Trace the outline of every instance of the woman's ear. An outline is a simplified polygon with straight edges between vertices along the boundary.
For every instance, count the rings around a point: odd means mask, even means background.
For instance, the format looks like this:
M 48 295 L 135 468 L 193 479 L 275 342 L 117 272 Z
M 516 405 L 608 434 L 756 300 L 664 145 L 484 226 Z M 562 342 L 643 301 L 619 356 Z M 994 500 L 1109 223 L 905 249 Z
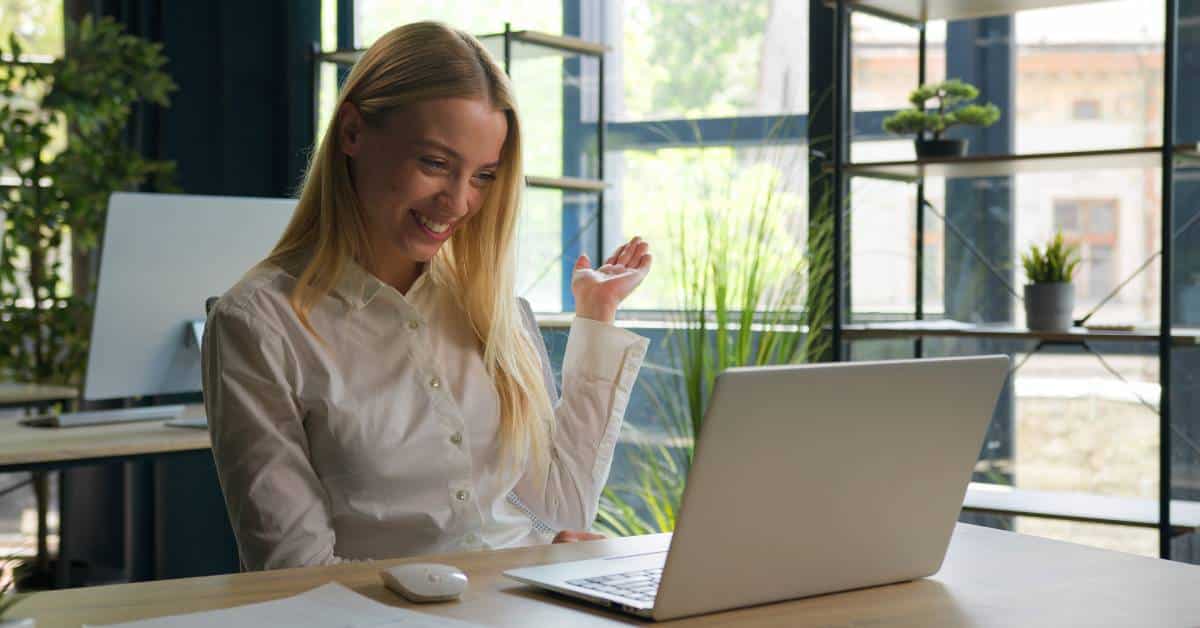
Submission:
M 362 147 L 362 138 L 365 122 L 356 106 L 349 102 L 344 102 L 339 109 L 336 119 L 340 147 L 343 153 L 350 157 L 355 157 Z

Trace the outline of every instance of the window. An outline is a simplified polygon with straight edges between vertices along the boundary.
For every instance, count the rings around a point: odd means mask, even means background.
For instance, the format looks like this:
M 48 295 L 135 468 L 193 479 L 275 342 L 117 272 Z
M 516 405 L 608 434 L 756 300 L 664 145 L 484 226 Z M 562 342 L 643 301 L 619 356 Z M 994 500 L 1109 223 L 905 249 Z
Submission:
M 1117 199 L 1059 199 L 1054 202 L 1055 230 L 1063 233 L 1064 241 L 1079 247 L 1081 261 L 1077 272 L 1076 283 L 1079 288 L 1077 296 L 1087 299 L 1097 300 L 1102 298 L 1116 286 L 1116 247 L 1119 241 L 1116 227 Z
M 563 2 L 559 0 L 506 0 L 500 3 L 480 2 L 446 2 L 442 0 L 354 0 L 354 22 L 355 46 L 365 48 L 385 33 L 406 23 L 424 20 L 440 21 L 473 34 L 502 33 L 506 22 L 510 22 L 514 30 L 528 29 L 557 34 L 562 34 L 563 14 Z
M 1014 78 L 1019 113 L 1015 121 L 1015 149 L 1021 153 L 1142 147 L 1161 143 L 1164 12 L 1138 0 L 1120 0 L 1020 13 L 1015 16 L 1016 64 Z M 1032 357 L 1018 380 L 1014 449 L 1017 484 L 1030 489 L 1076 491 L 1150 498 L 1157 494 L 1157 415 L 1137 402 L 1132 390 L 1148 399 L 1157 399 L 1159 384 L 1153 347 L 1108 347 L 1095 347 L 1130 384 L 1113 377 L 1094 357 L 1066 350 Z M 1082 261 L 1075 280 L 1076 316 L 1083 316 L 1159 249 L 1156 227 L 1161 199 L 1158 168 L 1040 173 L 1016 177 L 1014 206 L 1017 251 L 1044 240 L 1060 228 L 1068 241 L 1079 244 Z M 1064 522 L 1024 519 L 1016 529 L 1144 554 L 1156 555 L 1156 534 L 1107 526 L 1078 527 Z M 1089 320 L 1098 323 L 1136 323 L 1158 318 L 1158 266 L 1152 263 Z M 1191 413 L 1175 406 L 1176 418 Z M 1118 443 L 1123 455 L 1113 455 Z
M 1099 101 L 1095 99 L 1077 99 L 1072 104 L 1072 112 L 1071 116 L 1073 120 L 1078 120 L 1082 121 L 1089 120 L 1096 120 L 1100 119 L 1101 106 Z
M 702 221 L 705 211 L 724 204 L 744 210 L 752 206 L 768 177 L 781 195 L 774 200 L 785 206 L 797 248 L 802 248 L 806 225 L 807 158 L 802 114 L 808 110 L 807 37 L 808 4 L 762 0 L 628 0 L 623 3 L 600 2 L 606 23 L 614 26 L 607 42 L 614 51 L 608 56 L 609 84 L 619 86 L 606 105 L 614 123 L 610 128 L 611 143 L 604 165 L 612 186 L 607 196 L 605 242 L 609 247 L 636 234 L 651 240 L 658 254 L 655 271 L 628 304 L 632 310 L 669 310 L 679 306 L 671 261 L 691 246 L 679 233 L 680 216 Z
M 621 86 L 610 108 L 613 120 L 645 120 L 718 117 L 803 112 L 808 106 L 807 38 L 795 35 L 804 32 L 809 7 L 804 2 L 770 2 L 763 0 L 627 0 L 622 3 L 601 3 L 617 27 L 608 43 L 614 47 L 613 82 Z
M 0 33 L 7 39 L 9 33 L 17 35 L 21 40 L 25 54 L 35 57 L 50 58 L 62 56 L 64 47 L 63 12 L 63 0 L 0 0 Z

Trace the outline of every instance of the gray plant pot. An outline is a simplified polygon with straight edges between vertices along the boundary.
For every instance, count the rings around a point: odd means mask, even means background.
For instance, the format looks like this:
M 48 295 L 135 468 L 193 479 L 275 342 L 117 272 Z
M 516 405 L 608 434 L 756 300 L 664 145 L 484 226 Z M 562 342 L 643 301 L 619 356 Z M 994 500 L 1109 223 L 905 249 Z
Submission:
M 1074 293 L 1073 285 L 1069 282 L 1029 284 L 1024 286 L 1024 304 L 1026 312 L 1026 325 L 1031 330 L 1054 331 L 1065 331 L 1071 329 L 1073 325 Z

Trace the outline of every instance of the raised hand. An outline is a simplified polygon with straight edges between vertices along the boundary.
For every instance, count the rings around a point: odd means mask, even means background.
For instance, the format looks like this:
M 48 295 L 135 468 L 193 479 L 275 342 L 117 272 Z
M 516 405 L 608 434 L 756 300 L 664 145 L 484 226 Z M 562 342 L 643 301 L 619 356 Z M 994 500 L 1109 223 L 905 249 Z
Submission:
M 637 236 L 622 245 L 598 268 L 592 269 L 589 257 L 585 254 L 580 256 L 575 265 L 572 281 L 572 291 L 575 298 L 577 315 L 602 322 L 611 323 L 615 318 L 616 311 L 621 302 L 633 292 L 649 272 L 652 262 L 652 256 L 649 251 L 649 244 Z

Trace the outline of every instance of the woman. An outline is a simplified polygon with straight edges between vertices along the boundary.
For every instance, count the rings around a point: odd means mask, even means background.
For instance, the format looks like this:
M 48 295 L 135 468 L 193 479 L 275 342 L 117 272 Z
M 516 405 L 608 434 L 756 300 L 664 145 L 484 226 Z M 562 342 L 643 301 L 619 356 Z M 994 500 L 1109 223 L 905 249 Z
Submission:
M 617 306 L 644 278 L 652 263 L 647 244 L 636 237 L 595 270 L 585 255 L 576 262 L 572 285 L 577 305 L 563 364 L 561 400 L 556 393 L 544 346 L 527 303 L 514 298 L 514 253 L 521 171 L 521 137 L 509 81 L 481 45 L 470 36 L 433 22 L 402 26 L 379 39 L 356 64 L 343 87 L 336 113 L 310 166 L 295 215 L 272 253 L 218 301 L 209 317 L 204 344 L 204 388 L 215 459 L 244 567 L 262 569 L 580 539 L 594 518 L 630 393 L 648 341 L 612 325 Z

